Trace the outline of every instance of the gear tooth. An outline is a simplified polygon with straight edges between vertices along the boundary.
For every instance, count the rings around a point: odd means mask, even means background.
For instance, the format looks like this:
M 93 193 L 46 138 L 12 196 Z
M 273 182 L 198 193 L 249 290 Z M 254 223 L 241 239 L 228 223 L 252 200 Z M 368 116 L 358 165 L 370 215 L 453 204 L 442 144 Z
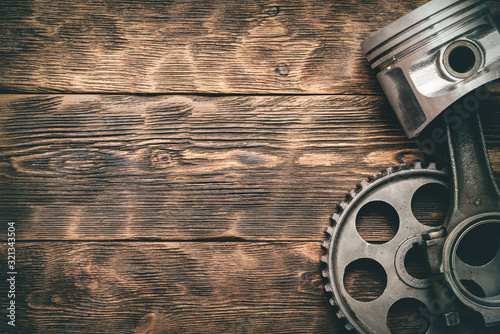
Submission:
M 420 161 L 416 161 L 414 164 L 414 169 L 422 169 L 422 163 Z
M 327 228 L 326 233 L 329 235 L 331 236 L 329 237 L 333 236 L 333 235 L 334 230 L 331 226 Z
M 325 290 L 328 292 L 333 292 L 333 290 L 330 284 L 328 283 L 326 284 L 325 285 Z
M 386 173 L 389 174 L 395 173 L 394 172 L 394 168 L 393 167 L 389 167 L 386 169 Z
M 321 259 L 322 262 L 326 264 L 328 263 L 328 255 L 323 255 Z
M 336 314 L 339 319 L 344 319 L 345 317 L 344 313 L 340 310 L 338 310 Z
M 355 190 L 351 190 L 348 195 L 350 199 L 351 199 L 355 198 L 357 194 Z
M 436 170 L 437 168 L 436 163 L 432 162 L 430 163 L 429 164 L 427 168 L 429 169 L 433 169 Z
M 360 184 L 360 185 L 362 189 L 366 189 L 369 185 L 369 182 L 365 181 L 362 181 Z
M 329 300 L 330 304 L 333 306 L 337 306 L 337 303 L 333 297 L 330 299 Z
M 344 201 L 339 204 L 339 205 L 343 212 L 347 207 L 348 205 L 348 203 L 347 203 Z
M 337 223 L 339 222 L 340 216 L 338 213 L 336 213 L 332 215 L 331 218 L 332 222 L 336 224 Z M 330 227 L 329 229 L 331 229 L 333 233 L 333 229 L 333 228 Z
M 330 244 L 329 240 L 325 240 L 327 241 L 324 241 L 323 246 L 325 249 L 329 249 L 330 245 Z
M 348 322 L 345 324 L 345 328 L 349 331 L 355 330 L 354 329 L 354 328 L 352 324 Z
M 329 274 L 328 270 L 323 270 L 322 272 L 322 276 L 326 278 L 329 278 Z
M 405 170 L 409 168 L 408 164 L 404 163 L 403 163 L 399 166 L 399 170 Z
M 381 174 L 377 173 L 376 173 L 374 174 L 370 177 L 371 182 L 372 181 L 374 181 L 380 178 L 381 176 Z

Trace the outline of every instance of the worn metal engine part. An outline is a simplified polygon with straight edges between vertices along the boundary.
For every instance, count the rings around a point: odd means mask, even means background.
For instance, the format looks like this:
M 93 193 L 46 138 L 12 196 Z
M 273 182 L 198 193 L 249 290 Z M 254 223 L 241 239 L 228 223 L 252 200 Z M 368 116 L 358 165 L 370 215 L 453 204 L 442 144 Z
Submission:
M 457 123 L 447 122 L 446 128 L 452 184 L 451 189 L 451 206 L 446 220 L 441 229 L 423 236 L 427 260 L 432 274 L 431 281 L 437 300 L 445 300 L 449 286 L 458 300 L 446 304 L 442 312 L 451 315 L 459 320 L 448 327 L 454 327 L 459 325 L 463 305 L 480 314 L 488 327 L 500 325 L 500 254 L 498 248 L 500 237 L 500 194 L 491 168 L 478 113 L 474 113 L 467 119 L 456 117 Z M 470 282 L 477 284 L 476 289 L 466 285 Z
M 361 333 L 373 333 L 382 334 L 391 333 L 388 322 L 389 310 L 405 302 L 415 304 L 415 312 L 405 321 L 419 333 L 438 333 L 469 334 L 490 333 L 481 323 L 481 319 L 472 312 L 462 308 L 461 326 L 447 329 L 441 325 L 452 316 L 442 313 L 443 303 L 437 299 L 432 288 L 430 276 L 419 276 L 409 270 L 406 261 L 411 254 L 419 256 L 425 261 L 421 248 L 424 241 L 422 237 L 437 229 L 434 225 L 427 225 L 425 208 L 419 210 L 414 204 L 419 194 L 438 191 L 446 193 L 450 191 L 448 174 L 444 171 L 438 170 L 434 164 L 424 167 L 419 163 L 411 167 L 404 165 L 398 169 L 388 168 L 383 175 L 378 174 L 373 176 L 371 182 L 362 181 L 356 190 L 350 192 L 346 201 L 341 203 L 338 212 L 332 216 L 332 226 L 327 231 L 329 239 L 323 243 L 326 253 L 321 260 L 328 265 L 322 274 L 328 281 L 325 286 L 326 290 L 332 293 L 331 304 L 338 308 L 337 317 L 346 320 L 346 328 Z M 393 218 L 399 226 L 390 240 L 380 243 L 365 240 L 360 232 L 359 216 L 364 209 L 374 205 L 387 208 L 394 213 Z M 379 288 L 379 293 L 370 294 L 371 298 L 362 298 L 349 292 L 346 286 L 350 268 L 358 264 L 364 269 L 371 266 L 382 272 L 385 279 L 385 286 Z M 370 271 L 365 273 L 368 277 L 354 282 L 359 285 L 363 281 L 374 284 Z M 453 294 L 449 288 L 446 301 L 454 301 Z
M 449 142 L 451 206 L 442 227 L 420 229 L 411 214 L 409 196 L 422 176 L 405 177 L 405 172 L 390 174 L 352 194 L 353 201 L 342 204 L 342 214 L 334 216 L 334 227 L 328 231 L 331 237 L 325 244 L 329 252 L 324 259 L 328 266 L 324 274 L 331 282 L 325 286 L 334 294 L 333 302 L 340 308 L 338 316 L 349 320 L 348 327 L 363 333 L 389 333 L 386 314 L 395 301 L 410 299 L 431 309 L 429 327 L 421 332 L 434 333 L 468 333 L 497 332 L 500 324 L 500 192 L 495 182 L 483 136 L 477 108 L 467 108 L 467 101 L 476 101 L 468 94 L 484 84 L 500 77 L 500 35 L 488 12 L 488 2 L 473 0 L 434 0 L 384 28 L 365 41 L 362 46 L 373 68 L 379 71 L 378 78 L 409 137 L 415 137 L 434 119 L 453 103 L 454 107 L 443 114 L 445 125 L 432 131 Z M 371 201 L 388 205 L 395 209 L 400 220 L 400 231 L 382 247 L 362 244 L 356 229 L 356 216 L 363 205 Z M 369 302 L 357 300 L 348 294 L 343 281 L 348 265 L 363 258 L 379 264 L 387 274 L 387 287 L 379 297 Z M 413 244 L 422 246 L 429 276 L 424 280 L 416 281 L 405 274 L 399 263 Z M 438 304 L 439 308 L 429 308 L 432 304 Z M 417 174 L 419 168 L 407 173 Z
M 373 68 L 378 72 L 377 77 L 409 138 L 415 137 L 434 119 L 448 107 L 466 94 L 490 81 L 500 78 L 500 34 L 489 13 L 488 3 L 483 0 L 434 0 L 420 7 L 377 32 L 362 43 L 362 48 Z

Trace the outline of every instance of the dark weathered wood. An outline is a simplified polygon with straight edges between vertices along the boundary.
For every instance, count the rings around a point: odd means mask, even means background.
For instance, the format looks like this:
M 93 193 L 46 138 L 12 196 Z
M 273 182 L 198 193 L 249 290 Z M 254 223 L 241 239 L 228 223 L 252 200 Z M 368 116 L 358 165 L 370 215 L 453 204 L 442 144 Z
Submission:
M 427 1 L 372 0 L 247 2 L 234 1 L 63 1 L 0 1 L 0 91 L 20 92 L 109 93 L 190 93 L 186 96 L 0 95 L 0 222 L 0 281 L 2 309 L 6 300 L 6 221 L 17 222 L 17 326 L 14 333 L 346 333 L 327 301 L 320 276 L 323 233 L 337 202 L 360 181 L 381 168 L 419 159 L 418 146 L 406 139 L 358 46 L 361 41 L 378 29 Z M 496 176 L 500 179 L 500 114 L 500 96 L 490 98 L 484 105 L 485 132 Z M 383 291 L 383 274 L 376 283 L 365 268 L 357 268 L 346 276 L 346 287 L 352 294 L 368 299 Z M 387 239 L 391 231 L 381 224 L 363 223 L 363 237 L 375 242 Z M 340 96 L 253 96 L 199 97 L 192 93 L 263 94 L 359 94 Z M 389 319 L 403 334 L 413 311 Z M 436 221 L 441 219 L 431 201 L 422 205 Z M 500 84 L 495 83 L 488 89 L 499 96 Z M 0 324 L 0 333 L 7 333 L 5 317 Z M 412 269 L 423 270 L 416 260 Z M 498 13 L 500 3 L 492 4 Z
M 2 0 L 0 6 L 0 89 L 28 92 L 54 92 L 165 93 L 169 92 L 230 93 L 342 93 L 371 94 L 380 92 L 371 70 L 359 47 L 361 41 L 390 22 L 423 4 L 428 0 L 409 1 L 383 0 L 260 1 L 217 0 L 207 1 L 100 1 Z M 494 1 L 494 10 L 499 11 L 500 3 Z M 269 9 L 271 5 L 279 7 L 279 11 Z
M 324 294 L 323 282 L 319 274 L 321 250 L 319 243 L 238 243 L 208 242 L 196 243 L 130 242 L 124 243 L 38 242 L 17 244 L 17 264 L 16 300 L 17 310 L 16 333 L 295 333 L 344 333 L 341 322 L 337 319 Z M 0 275 L 1 287 L 5 286 L 5 264 L 2 260 Z M 0 248 L 1 259 L 6 259 L 6 246 L 2 243 Z M 1 319 L 0 330 L 7 334 L 5 320 Z
M 336 203 L 359 182 L 380 169 L 417 159 L 419 151 L 414 143 L 406 139 L 398 122 L 381 97 L 339 96 L 220 97 L 174 96 L 148 97 L 83 95 L 45 96 L 5 95 L 0 98 L 0 178 L 1 218 L 19 222 L 18 238 L 26 240 L 95 240 L 151 238 L 165 240 L 183 240 L 203 238 L 234 238 L 278 240 L 321 240 Z M 500 171 L 499 113 L 486 113 L 485 128 L 495 171 Z M 500 106 L 500 97 L 493 97 L 485 104 L 491 109 Z

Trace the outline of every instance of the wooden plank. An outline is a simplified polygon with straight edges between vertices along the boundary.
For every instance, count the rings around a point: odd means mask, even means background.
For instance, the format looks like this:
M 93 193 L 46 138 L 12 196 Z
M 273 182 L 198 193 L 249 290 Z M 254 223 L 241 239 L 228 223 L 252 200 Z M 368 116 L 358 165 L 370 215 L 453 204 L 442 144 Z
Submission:
M 0 216 L 6 221 L 16 221 L 19 227 L 18 238 L 24 240 L 91 240 L 132 239 L 185 240 L 216 238 L 256 240 L 321 240 L 335 206 L 358 182 L 388 166 L 419 159 L 419 148 L 406 138 L 398 122 L 381 96 L 258 96 L 246 97 L 156 96 L 50 95 L 46 96 L 5 95 L 0 97 L 0 206 Z M 500 115 L 494 111 L 500 106 L 500 97 L 494 96 L 485 102 L 485 131 L 496 175 L 500 177 Z
M 321 250 L 319 243 L 210 243 L 135 242 L 117 243 L 48 242 L 26 243 L 17 243 L 16 310 L 16 333 L 255 333 L 346 333 L 324 294 L 323 282 L 319 274 Z M 0 281 L 6 282 L 5 261 L 1 261 Z M 10 333 L 4 318 L 0 325 L 1 333 Z M 0 249 L 1 259 L 6 259 L 6 245 L 2 242 Z
M 268 1 L 211 0 L 202 2 L 177 0 L 171 1 L 70 1 L 34 0 L 28 1 L 4 0 L 0 5 L 0 89 L 21 92 L 138 93 L 235 93 L 254 94 L 282 93 L 307 94 L 381 94 L 372 72 L 359 47 L 361 41 L 387 24 L 428 1 L 368 0 L 273 1 L 274 10 Z M 494 1 L 493 8 L 497 13 L 500 9 L 500 3 Z

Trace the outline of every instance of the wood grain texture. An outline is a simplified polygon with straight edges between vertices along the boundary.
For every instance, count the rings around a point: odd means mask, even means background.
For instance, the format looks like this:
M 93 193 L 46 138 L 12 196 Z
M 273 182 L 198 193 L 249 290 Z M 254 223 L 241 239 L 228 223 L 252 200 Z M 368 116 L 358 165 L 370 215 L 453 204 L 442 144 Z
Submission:
M 321 252 L 319 243 L 218 243 L 111 242 L 87 243 L 75 242 L 39 242 L 17 244 L 18 271 L 17 282 L 17 323 L 15 333 L 266 333 L 345 333 L 342 323 L 337 319 L 324 294 L 323 283 L 319 274 Z M 5 287 L 5 264 L 2 260 L 0 274 L 1 288 Z M 0 326 L 1 333 L 11 333 L 3 320 Z M 6 259 L 6 246 L 2 243 L 0 250 L 1 257 Z
M 260 1 L 214 0 L 201 2 L 142 0 L 113 1 L 109 0 L 72 1 L 32 0 L 24 1 L 6 0 L 0 3 L 0 89 L 21 92 L 136 93 L 226 93 L 262 94 L 275 93 L 300 94 L 381 94 L 380 90 L 359 45 L 361 41 L 390 22 L 418 7 L 428 1 L 369 0 L 315 1 Z M 493 10 L 500 13 L 500 3 L 494 2 Z M 270 5 L 279 7 L 276 12 Z
M 368 176 L 384 168 L 419 159 L 419 148 L 406 138 L 398 122 L 380 96 L 323 96 L 229 97 L 161 96 L 146 97 L 87 95 L 55 95 L 47 96 L 5 95 L 0 98 L 0 140 L 1 218 L 19 222 L 18 238 L 25 240 L 88 240 L 131 239 L 188 240 L 204 238 L 224 238 L 256 240 L 321 240 L 330 215 L 348 191 Z M 500 106 L 500 97 L 494 96 L 484 103 L 486 133 L 494 170 L 500 172 L 500 115 L 494 111 Z
M 336 204 L 360 181 L 383 168 L 419 159 L 421 150 L 404 135 L 361 52 L 359 43 L 372 33 L 427 1 L 382 0 L 300 1 L 223 1 L 91 0 L 86 1 L 10 0 L 0 1 L 0 91 L 26 93 L 109 93 L 113 95 L 0 95 L 0 227 L 15 220 L 17 231 L 16 257 L 17 333 L 347 333 L 327 302 L 320 273 L 321 242 Z M 500 179 L 500 96 L 492 96 L 483 106 L 485 132 L 496 177 Z M 345 279 L 348 290 L 369 299 L 385 289 L 360 267 Z M 391 231 L 381 224 L 367 225 L 364 232 L 368 240 L 385 240 Z M 6 260 L 0 261 L 0 290 L 6 292 Z M 0 231 L 0 259 L 7 259 L 6 234 Z M 393 320 L 403 328 L 408 324 L 408 315 Z M 430 215 L 437 213 L 431 203 L 424 203 Z M 487 89 L 500 95 L 498 82 Z M 3 320 L 0 333 L 10 333 Z M 500 3 L 493 2 L 494 11 L 500 12 Z M 231 96 L 199 96 L 216 93 Z M 186 95 L 155 96 L 162 93 Z

